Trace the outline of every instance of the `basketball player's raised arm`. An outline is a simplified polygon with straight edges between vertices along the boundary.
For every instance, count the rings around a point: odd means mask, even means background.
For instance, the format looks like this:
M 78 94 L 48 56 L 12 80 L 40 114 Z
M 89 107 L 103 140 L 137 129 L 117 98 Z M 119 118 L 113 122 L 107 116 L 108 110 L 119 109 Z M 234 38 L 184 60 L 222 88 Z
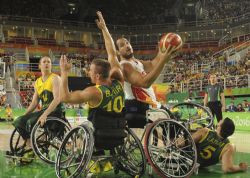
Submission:
M 108 60 L 112 68 L 116 67 L 117 68 L 121 68 L 120 64 L 117 57 L 115 45 L 110 33 L 109 32 L 104 20 L 104 19 L 101 12 L 99 10 L 97 13 L 98 19 L 96 19 L 96 23 L 98 27 L 102 32 L 104 38 L 105 44 L 106 49 L 108 54 Z
M 226 150 L 224 151 L 226 152 L 222 153 L 222 159 L 221 157 L 222 165 L 222 169 L 224 173 L 231 173 L 247 171 L 248 167 L 248 164 L 246 163 L 241 163 L 238 165 L 234 165 L 233 161 L 234 149 L 233 145 L 229 144 L 224 149 Z
M 130 84 L 135 86 L 138 87 L 149 88 L 161 73 L 167 60 L 168 60 L 168 56 L 172 53 L 172 50 L 167 51 L 163 53 L 160 52 L 158 55 L 159 57 L 159 61 L 151 70 L 151 71 L 145 74 L 142 74 L 140 73 L 136 70 L 134 68 L 130 63 L 126 62 L 125 61 L 122 65 L 122 69 L 124 76 L 125 80 L 129 82 Z
M 101 99 L 101 97 L 99 97 L 100 93 L 95 87 L 89 87 L 83 90 L 73 91 L 75 92 L 69 92 L 68 83 L 68 74 L 71 68 L 71 64 L 67 62 L 67 60 L 66 56 L 62 55 L 60 61 L 61 77 L 60 96 L 61 101 L 66 103 L 77 104 L 89 102 L 93 105 L 94 105 L 100 101 Z

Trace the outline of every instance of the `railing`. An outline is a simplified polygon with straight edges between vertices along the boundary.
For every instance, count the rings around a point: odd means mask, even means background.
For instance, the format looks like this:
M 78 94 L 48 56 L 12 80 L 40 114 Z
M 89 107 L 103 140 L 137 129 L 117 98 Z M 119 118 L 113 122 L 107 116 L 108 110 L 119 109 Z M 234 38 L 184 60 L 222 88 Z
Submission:
M 0 79 L 0 91 L 2 91 L 6 89 L 6 81 L 4 79 Z
M 250 17 L 250 13 L 248 13 L 235 17 L 230 17 L 225 19 L 213 20 L 196 21 L 188 22 L 180 23 L 182 24 L 176 23 L 157 24 L 147 25 L 128 26 L 126 25 L 108 25 L 108 29 L 116 31 L 122 30 L 129 31 L 146 30 L 163 29 L 165 30 L 169 28 L 192 27 L 199 27 L 215 25 L 226 26 L 229 24 L 227 23 L 237 22 L 249 19 Z M 31 23 L 43 24 L 61 26 L 73 26 L 83 28 L 95 28 L 96 30 L 96 24 L 94 23 L 89 23 L 76 21 L 58 20 L 54 19 L 38 18 L 34 18 L 21 16 L 17 16 L 1 15 L 1 19 L 2 23 L 6 21 L 10 21 Z
M 18 90 L 20 91 L 24 91 L 33 90 L 35 81 L 21 80 L 19 80 L 18 83 Z
M 32 72 L 36 72 L 34 71 L 38 72 L 40 71 L 38 67 L 38 64 L 36 63 L 19 63 L 15 64 L 16 71 L 21 71 Z M 80 69 L 81 71 L 80 67 L 77 67 L 73 65 L 72 66 L 70 73 L 77 76 L 80 76 Z M 60 72 L 60 68 L 59 64 L 52 64 L 52 72 L 58 73 Z
M 246 75 L 230 76 L 223 78 L 222 77 L 218 78 L 218 82 L 224 89 L 229 88 L 235 88 L 250 87 L 250 75 L 248 74 L 244 74 Z M 207 87 L 209 82 L 208 79 L 199 80 L 195 80 L 193 79 L 186 82 L 181 82 L 181 90 L 182 92 L 186 92 L 190 90 L 195 91 L 202 91 Z

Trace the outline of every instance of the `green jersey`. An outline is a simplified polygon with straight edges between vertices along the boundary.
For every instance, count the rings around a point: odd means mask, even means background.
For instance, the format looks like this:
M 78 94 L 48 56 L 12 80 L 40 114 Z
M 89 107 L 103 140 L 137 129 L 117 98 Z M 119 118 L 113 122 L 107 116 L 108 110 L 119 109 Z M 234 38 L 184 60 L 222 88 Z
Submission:
M 122 112 L 124 107 L 125 95 L 124 93 L 122 84 L 117 80 L 112 80 L 112 84 L 111 86 L 99 85 L 94 86 L 99 90 L 102 95 L 102 99 L 98 105 L 94 106 L 89 105 L 90 109 L 90 112 L 95 109 L 100 109 L 104 111 L 111 112 L 120 113 Z
M 197 145 L 198 154 L 198 158 L 197 162 L 201 164 L 199 165 L 202 167 L 206 167 L 212 165 L 213 165 L 219 162 L 221 158 L 221 154 L 226 145 L 229 144 L 229 140 L 228 139 L 224 139 L 218 136 L 216 132 L 211 130 L 209 130 L 207 134 L 201 139 Z

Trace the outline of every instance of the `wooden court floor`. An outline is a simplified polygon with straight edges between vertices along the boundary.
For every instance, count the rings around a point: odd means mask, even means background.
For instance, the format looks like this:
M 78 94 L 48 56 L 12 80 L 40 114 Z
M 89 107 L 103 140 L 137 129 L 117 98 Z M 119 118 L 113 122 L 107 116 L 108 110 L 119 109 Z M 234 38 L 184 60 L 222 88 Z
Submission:
M 56 178 L 54 167 L 47 165 L 39 160 L 35 160 L 32 164 L 21 166 L 14 165 L 11 161 L 4 156 L 5 151 L 9 149 L 9 138 L 13 128 L 10 123 L 0 123 L 0 178 Z M 246 132 L 236 132 L 230 139 L 232 143 L 236 144 L 236 153 L 234 159 L 237 164 L 240 162 L 248 162 L 250 165 L 250 133 Z M 191 177 L 198 178 L 250 178 L 250 168 L 248 172 L 232 174 L 223 174 L 221 170 L 220 164 L 218 164 L 205 169 L 200 169 L 198 175 L 194 175 Z M 113 171 L 108 172 L 100 174 L 93 176 L 100 178 L 129 178 L 130 176 L 122 172 L 117 175 L 115 175 Z M 152 177 L 146 174 L 142 177 L 145 178 Z M 153 173 L 153 177 L 157 178 L 160 177 Z

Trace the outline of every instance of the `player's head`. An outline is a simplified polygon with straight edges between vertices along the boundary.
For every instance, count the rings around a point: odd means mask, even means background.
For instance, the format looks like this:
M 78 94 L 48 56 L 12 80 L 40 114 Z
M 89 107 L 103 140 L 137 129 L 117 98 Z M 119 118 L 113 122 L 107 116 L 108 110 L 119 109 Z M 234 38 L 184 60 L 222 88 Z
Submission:
M 39 67 L 43 73 L 44 72 L 46 71 L 47 72 L 51 72 L 52 66 L 51 59 L 47 56 L 43 56 L 45 57 L 40 58 L 39 63 Z
M 105 79 L 109 78 L 110 67 L 110 63 L 108 61 L 101 59 L 94 59 L 91 64 L 90 66 L 89 75 L 91 79 L 92 84 L 93 83 L 96 83 L 101 80 L 105 80 Z
M 230 136 L 234 133 L 235 129 L 235 127 L 234 123 L 231 119 L 227 117 L 228 118 L 224 118 L 226 119 L 220 121 L 217 125 L 217 133 L 219 133 L 219 135 L 225 139 L 226 138 Z
M 217 82 L 217 78 L 215 74 L 211 74 L 209 77 L 209 80 L 211 84 L 215 84 Z
M 122 58 L 129 59 L 133 57 L 134 56 L 133 51 L 133 49 L 129 41 L 125 38 L 119 38 L 116 42 L 117 47 L 119 54 Z

